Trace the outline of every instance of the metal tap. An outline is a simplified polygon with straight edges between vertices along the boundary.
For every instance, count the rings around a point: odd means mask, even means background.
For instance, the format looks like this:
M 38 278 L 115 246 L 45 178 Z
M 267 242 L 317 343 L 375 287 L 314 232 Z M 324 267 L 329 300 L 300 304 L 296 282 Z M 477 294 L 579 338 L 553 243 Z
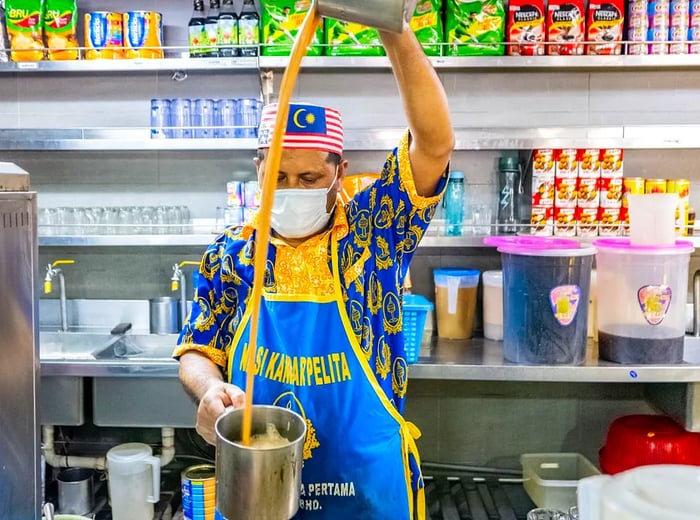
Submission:
M 700 337 L 700 270 L 696 270 L 694 274 L 693 279 L 693 337 Z
M 60 331 L 67 333 L 68 329 L 67 310 L 65 284 L 63 270 L 56 266 L 63 265 L 70 265 L 75 263 L 74 260 L 57 260 L 52 263 L 47 265 L 45 278 L 44 281 L 44 294 L 51 294 L 53 287 L 53 279 L 58 276 L 59 282 L 59 294 L 60 312 L 61 326 Z
M 176 292 L 179 288 L 180 292 L 180 305 L 181 323 L 184 325 L 187 319 L 187 297 L 186 278 L 182 269 L 184 266 L 188 265 L 199 266 L 201 262 L 187 261 L 183 261 L 173 265 L 173 273 L 171 279 L 171 291 Z

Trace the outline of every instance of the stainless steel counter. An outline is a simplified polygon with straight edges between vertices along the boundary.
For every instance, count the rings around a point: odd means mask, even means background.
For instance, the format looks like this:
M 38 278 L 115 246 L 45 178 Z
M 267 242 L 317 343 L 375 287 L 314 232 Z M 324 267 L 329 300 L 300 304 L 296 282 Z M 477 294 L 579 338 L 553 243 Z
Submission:
M 686 360 L 691 361 L 676 365 L 621 365 L 598 360 L 597 344 L 590 341 L 586 362 L 580 366 L 535 366 L 511 364 L 504 361 L 502 351 L 502 343 L 480 338 L 462 341 L 453 341 L 434 338 L 432 344 L 424 347 L 417 363 L 409 366 L 409 377 L 413 379 L 524 381 L 575 382 L 628 382 L 633 383 L 656 382 L 700 382 L 700 341 L 696 338 L 686 338 Z M 96 359 L 88 353 L 85 347 L 61 352 L 47 350 L 48 341 L 42 343 L 41 376 L 124 377 L 177 377 L 178 363 L 169 357 L 177 337 L 173 335 L 163 336 L 132 336 L 136 345 L 145 346 L 143 351 L 126 357 L 111 357 Z M 75 340 L 77 335 L 68 333 L 62 337 L 66 345 Z M 98 342 L 88 350 L 99 347 Z M 82 342 L 90 340 L 83 336 Z

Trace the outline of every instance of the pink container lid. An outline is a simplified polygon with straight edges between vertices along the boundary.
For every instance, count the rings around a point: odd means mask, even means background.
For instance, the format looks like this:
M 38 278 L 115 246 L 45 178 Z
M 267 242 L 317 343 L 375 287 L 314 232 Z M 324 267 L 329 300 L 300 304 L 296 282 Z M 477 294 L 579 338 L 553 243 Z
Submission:
M 569 239 L 552 237 L 524 236 L 496 236 L 484 238 L 484 245 L 497 247 L 499 252 L 512 254 L 553 256 L 568 256 L 571 252 L 575 256 L 578 251 L 571 250 L 581 250 L 580 244 L 577 241 Z
M 629 238 L 604 238 L 593 241 L 593 246 L 599 249 L 607 252 L 625 254 L 623 253 L 640 254 L 688 254 L 694 252 L 695 249 L 691 241 L 677 240 L 674 245 L 632 245 Z

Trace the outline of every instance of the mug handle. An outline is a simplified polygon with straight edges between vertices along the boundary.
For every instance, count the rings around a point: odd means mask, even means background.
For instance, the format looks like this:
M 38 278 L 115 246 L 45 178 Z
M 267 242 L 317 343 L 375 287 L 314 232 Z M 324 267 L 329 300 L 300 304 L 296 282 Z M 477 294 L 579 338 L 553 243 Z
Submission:
M 145 499 L 150 503 L 157 503 L 161 497 L 159 497 L 160 491 L 160 459 L 154 456 L 150 456 L 145 459 L 145 464 L 151 466 L 152 472 L 152 494 L 148 495 Z

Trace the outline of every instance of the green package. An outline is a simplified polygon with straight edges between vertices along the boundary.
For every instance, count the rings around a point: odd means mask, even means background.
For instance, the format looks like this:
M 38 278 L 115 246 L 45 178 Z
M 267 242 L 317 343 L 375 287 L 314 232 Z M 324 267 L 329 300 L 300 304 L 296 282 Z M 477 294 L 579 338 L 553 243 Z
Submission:
M 326 37 L 325 41 L 328 46 L 325 53 L 329 56 L 385 56 L 385 51 L 381 41 L 377 29 L 363 25 L 330 18 L 325 18 L 325 25 Z
M 418 40 L 422 45 L 426 54 L 430 56 L 440 56 L 444 35 L 441 13 L 442 4 L 442 0 L 420 0 L 417 5 L 412 18 L 410 24 Z
M 267 0 L 262 2 L 262 55 L 271 56 L 287 56 L 291 54 L 292 46 L 304 20 L 312 4 L 311 0 Z M 311 56 L 318 56 L 322 55 L 323 28 L 320 23 L 307 53 Z
M 448 45 L 446 54 L 453 56 L 504 55 L 505 12 L 503 0 L 483 0 L 479 1 L 447 0 L 446 15 L 446 41 Z

